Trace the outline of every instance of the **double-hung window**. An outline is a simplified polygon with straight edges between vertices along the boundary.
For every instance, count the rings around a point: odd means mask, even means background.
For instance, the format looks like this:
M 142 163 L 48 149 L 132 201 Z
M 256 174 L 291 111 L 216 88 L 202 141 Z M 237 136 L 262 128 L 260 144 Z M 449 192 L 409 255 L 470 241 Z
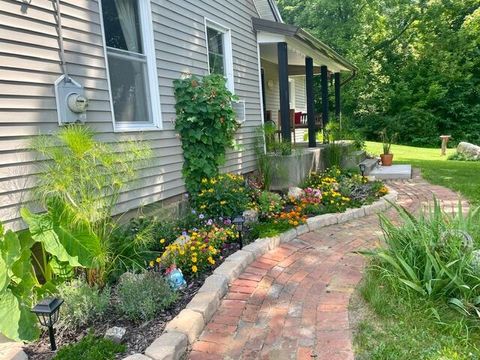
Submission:
M 156 67 L 151 14 L 148 0 L 102 0 L 102 11 L 108 66 L 111 93 L 113 105 L 115 130 L 145 130 L 158 128 L 161 124 L 161 115 Z
M 225 77 L 228 89 L 233 93 L 234 91 L 234 84 L 233 61 L 232 53 L 231 32 L 228 28 L 207 19 L 205 20 L 206 30 L 206 38 L 208 57 L 209 74 L 220 74 Z

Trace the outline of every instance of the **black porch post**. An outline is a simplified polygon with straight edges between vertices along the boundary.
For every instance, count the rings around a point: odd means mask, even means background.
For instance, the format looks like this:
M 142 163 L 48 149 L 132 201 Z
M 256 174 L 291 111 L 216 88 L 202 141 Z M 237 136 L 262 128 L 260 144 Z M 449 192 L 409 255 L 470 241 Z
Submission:
M 278 60 L 279 82 L 280 106 L 281 128 L 281 133 L 283 141 L 291 142 L 290 116 L 289 93 L 288 65 L 288 50 L 286 42 L 281 42 L 277 44 L 278 52 Z
M 307 111 L 308 135 L 308 141 L 309 147 L 316 147 L 316 136 L 315 121 L 314 98 L 314 91 L 313 80 L 314 72 L 313 59 L 309 57 L 306 57 L 305 62 L 306 83 Z
M 336 120 L 340 122 L 341 124 L 341 79 L 340 72 L 336 72 L 334 75 L 335 85 L 335 114 Z
M 327 66 L 321 66 L 321 87 L 322 109 L 322 117 L 323 127 L 325 128 L 329 121 L 329 114 L 328 93 L 328 70 Z

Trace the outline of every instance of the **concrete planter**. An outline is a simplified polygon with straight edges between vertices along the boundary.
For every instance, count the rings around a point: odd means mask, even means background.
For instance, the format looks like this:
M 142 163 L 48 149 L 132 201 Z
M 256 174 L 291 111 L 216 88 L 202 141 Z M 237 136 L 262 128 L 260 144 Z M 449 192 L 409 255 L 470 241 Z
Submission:
M 271 162 L 272 170 L 271 190 L 282 191 L 286 191 L 290 187 L 296 187 L 306 179 L 310 172 L 318 170 L 320 162 L 320 149 L 312 148 L 296 150 L 295 149 L 291 155 L 283 155 L 271 154 L 267 156 Z

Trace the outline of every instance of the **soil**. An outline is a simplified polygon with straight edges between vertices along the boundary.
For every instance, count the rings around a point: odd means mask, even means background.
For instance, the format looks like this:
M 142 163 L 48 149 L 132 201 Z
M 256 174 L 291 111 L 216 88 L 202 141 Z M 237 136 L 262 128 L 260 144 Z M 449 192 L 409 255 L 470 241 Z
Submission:
M 55 339 L 58 348 L 69 344 L 73 344 L 78 342 L 92 330 L 98 336 L 103 336 L 108 328 L 115 326 L 126 328 L 126 334 L 123 342 L 127 348 L 126 352 L 118 355 L 115 359 L 121 359 L 129 355 L 137 353 L 143 353 L 146 349 L 155 339 L 161 335 L 168 322 L 184 309 L 191 300 L 196 294 L 206 279 L 211 273 L 208 273 L 194 279 L 187 279 L 188 286 L 184 289 L 179 291 L 179 300 L 175 302 L 172 307 L 159 313 L 154 320 L 142 323 L 137 323 L 118 316 L 114 311 L 110 312 L 110 317 L 104 318 L 93 323 L 89 324 L 89 326 L 76 329 L 64 328 L 56 329 Z M 52 360 L 56 354 L 50 350 L 50 344 L 48 335 L 48 331 L 44 331 L 37 342 L 27 345 L 24 349 L 30 360 Z M 225 249 L 222 253 L 222 260 L 237 251 L 238 247 L 235 245 Z M 218 261 L 216 266 L 221 265 L 222 261 Z

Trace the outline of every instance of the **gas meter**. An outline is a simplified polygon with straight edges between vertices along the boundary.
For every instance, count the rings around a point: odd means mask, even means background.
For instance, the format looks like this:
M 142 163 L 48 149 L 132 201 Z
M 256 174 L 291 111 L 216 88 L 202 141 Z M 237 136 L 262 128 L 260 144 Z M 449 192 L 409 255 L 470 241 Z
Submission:
M 55 90 L 57 109 L 59 125 L 74 123 L 84 123 L 87 118 L 88 99 L 86 98 L 83 86 L 68 76 L 62 75 L 55 83 Z

